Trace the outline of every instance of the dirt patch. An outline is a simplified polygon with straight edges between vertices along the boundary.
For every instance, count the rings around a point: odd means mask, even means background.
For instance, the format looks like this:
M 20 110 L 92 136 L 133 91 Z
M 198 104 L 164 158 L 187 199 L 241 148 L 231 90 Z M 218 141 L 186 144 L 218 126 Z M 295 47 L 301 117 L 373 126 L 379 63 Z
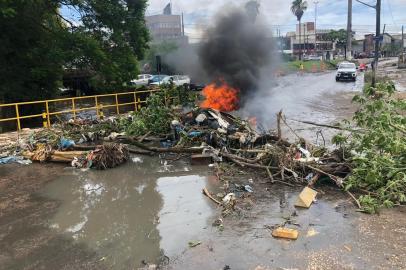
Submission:
M 3 165 L 0 169 L 0 269 L 99 269 L 103 268 L 96 253 L 81 245 L 74 243 L 73 240 L 56 233 L 47 226 L 47 220 L 56 212 L 59 202 L 38 196 L 36 192 L 47 183 L 55 179 L 63 168 L 59 166 L 42 164 L 34 164 L 30 166 L 12 165 Z

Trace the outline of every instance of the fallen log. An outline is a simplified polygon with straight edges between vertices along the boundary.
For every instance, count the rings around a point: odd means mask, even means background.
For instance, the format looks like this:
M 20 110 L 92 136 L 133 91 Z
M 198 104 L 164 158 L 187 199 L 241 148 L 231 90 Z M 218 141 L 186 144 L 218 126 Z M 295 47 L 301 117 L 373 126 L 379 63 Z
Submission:
M 127 144 L 128 150 L 129 152 L 133 154 L 144 155 L 154 155 L 154 153 L 153 152 L 144 150 L 130 148 Z M 89 151 L 94 150 L 96 149 L 98 145 L 75 145 L 73 148 L 73 149 L 78 150 L 85 150 Z
M 49 162 L 64 163 L 70 163 L 76 157 L 82 156 L 87 154 L 87 151 L 53 151 L 45 161 Z M 33 161 L 39 161 L 34 158 L 35 154 L 34 152 L 26 151 L 23 154 L 24 157 Z
M 142 149 L 150 152 L 165 153 L 194 153 L 196 154 L 201 153 L 205 149 L 202 147 L 193 147 L 189 148 L 179 147 L 164 148 L 154 147 L 148 146 L 131 137 L 122 137 L 119 139 L 125 141 Z

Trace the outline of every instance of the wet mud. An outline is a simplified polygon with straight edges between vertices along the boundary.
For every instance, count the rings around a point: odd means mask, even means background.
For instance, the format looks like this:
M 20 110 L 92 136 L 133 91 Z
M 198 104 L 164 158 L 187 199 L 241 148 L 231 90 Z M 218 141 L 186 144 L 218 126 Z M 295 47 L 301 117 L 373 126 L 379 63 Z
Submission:
M 120 167 L 106 171 L 83 171 L 56 165 L 34 164 L 29 166 L 15 165 L 4 165 L 0 167 L 0 269 L 139 269 L 148 263 L 160 265 L 162 269 L 254 269 L 259 265 L 267 269 L 406 269 L 406 207 L 382 211 L 379 215 L 367 215 L 358 213 L 347 195 L 328 185 L 318 186 L 318 200 L 308 209 L 296 209 L 293 205 L 302 187 L 289 187 L 270 184 L 253 172 L 240 174 L 230 179 L 230 185 L 237 183 L 252 186 L 254 192 L 238 194 L 247 198 L 246 207 L 224 218 L 222 230 L 212 224 L 221 214 L 221 209 L 200 192 L 205 186 L 214 194 L 221 191 L 221 185 L 208 166 L 191 166 L 188 160 L 175 160 L 176 156 L 166 156 L 167 162 L 155 157 L 133 156 L 131 161 Z M 303 82 L 295 82 L 295 77 L 285 77 L 280 86 L 286 93 L 272 101 L 276 112 L 280 110 L 281 103 L 288 119 L 300 119 L 330 124 L 350 116 L 355 109 L 350 101 L 354 93 L 360 92 L 360 83 L 335 83 L 333 72 L 315 75 L 304 75 Z M 295 241 L 276 239 L 271 236 L 271 228 L 290 220 L 287 226 L 299 230 L 299 238 Z M 304 124 L 293 124 L 295 132 L 315 142 L 318 129 Z M 201 243 L 195 247 L 189 247 L 188 242 Z M 290 131 L 286 128 L 284 135 L 289 136 Z M 324 137 L 328 137 L 328 131 L 323 130 Z M 296 90 L 306 86 L 302 93 Z

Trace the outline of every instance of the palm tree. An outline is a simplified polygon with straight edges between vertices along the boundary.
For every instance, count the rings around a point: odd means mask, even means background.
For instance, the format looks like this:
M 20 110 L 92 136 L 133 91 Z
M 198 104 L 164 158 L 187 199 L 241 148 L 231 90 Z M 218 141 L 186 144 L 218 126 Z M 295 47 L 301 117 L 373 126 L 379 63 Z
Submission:
M 304 13 L 307 8 L 307 1 L 301 0 L 295 0 L 292 2 L 291 9 L 292 13 L 296 16 L 299 23 L 299 47 L 300 45 L 299 52 L 299 59 L 301 60 L 302 55 L 301 40 L 301 19 Z

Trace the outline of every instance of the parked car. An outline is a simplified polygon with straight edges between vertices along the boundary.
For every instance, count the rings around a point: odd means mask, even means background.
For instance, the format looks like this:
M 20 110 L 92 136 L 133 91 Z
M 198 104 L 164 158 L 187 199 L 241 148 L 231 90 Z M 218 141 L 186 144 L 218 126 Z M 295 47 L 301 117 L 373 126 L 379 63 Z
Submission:
M 336 75 L 336 80 L 337 82 L 341 80 L 349 80 L 356 81 L 357 73 L 357 69 L 355 64 L 350 62 L 343 62 L 339 64 L 338 69 Z
M 321 61 L 322 59 L 322 57 L 321 56 L 313 55 L 306 55 L 303 60 L 306 61 Z
M 190 77 L 189 77 L 185 75 L 174 75 L 170 76 L 166 76 L 161 82 L 155 83 L 151 83 L 151 85 L 167 84 L 172 83 L 177 86 L 189 85 L 190 83 Z
M 153 76 L 154 75 L 146 74 L 141 74 L 137 76 L 137 79 L 133 80 L 130 82 L 132 85 L 137 85 L 135 86 L 142 85 L 147 85 L 149 81 Z
M 148 85 L 158 85 L 162 84 L 163 79 L 169 76 L 167 75 L 155 75 L 151 77 L 148 82 Z

